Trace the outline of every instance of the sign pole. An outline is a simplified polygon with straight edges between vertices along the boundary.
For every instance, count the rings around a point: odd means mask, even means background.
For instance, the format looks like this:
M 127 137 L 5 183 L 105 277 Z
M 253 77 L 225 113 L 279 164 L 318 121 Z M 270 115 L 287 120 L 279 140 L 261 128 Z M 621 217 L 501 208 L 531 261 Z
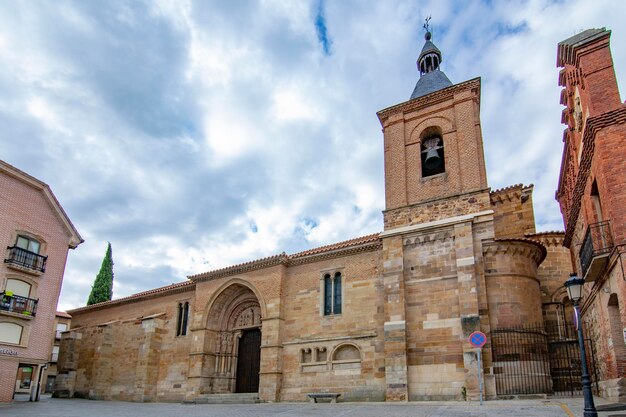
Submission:
M 483 403 L 483 384 L 482 365 L 481 348 L 477 348 L 477 356 L 478 376 L 480 397 L 480 404 L 482 407 Z
M 477 358 L 477 376 L 479 384 L 480 403 L 481 407 L 483 404 L 483 389 L 484 391 L 483 383 L 482 360 L 482 347 L 486 344 L 487 340 L 486 336 L 482 331 L 476 331 L 469 335 L 468 341 L 472 346 L 476 348 Z

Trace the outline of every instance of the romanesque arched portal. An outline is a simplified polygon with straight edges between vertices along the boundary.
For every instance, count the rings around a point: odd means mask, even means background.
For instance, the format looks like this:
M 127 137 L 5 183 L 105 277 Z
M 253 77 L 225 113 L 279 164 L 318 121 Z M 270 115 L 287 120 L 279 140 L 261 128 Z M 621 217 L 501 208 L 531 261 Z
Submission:
M 241 284 L 234 283 L 223 290 L 214 300 L 209 309 L 206 324 L 207 336 L 205 347 L 205 352 L 210 359 L 205 362 L 203 374 L 210 376 L 208 391 L 212 393 L 247 392 L 258 392 L 259 382 L 261 334 L 261 310 L 258 298 L 251 289 Z

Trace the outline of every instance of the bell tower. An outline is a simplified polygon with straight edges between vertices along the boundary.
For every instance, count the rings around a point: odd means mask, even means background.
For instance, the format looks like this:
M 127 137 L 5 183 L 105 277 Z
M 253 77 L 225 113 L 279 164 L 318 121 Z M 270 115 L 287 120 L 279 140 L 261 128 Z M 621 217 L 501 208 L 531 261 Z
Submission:
M 467 396 L 478 398 L 475 349 L 466 341 L 473 331 L 488 331 L 488 305 L 486 300 L 482 242 L 494 239 L 494 219 L 487 182 L 480 122 L 480 78 L 453 84 L 441 70 L 442 52 L 433 44 L 427 18 L 425 42 L 417 61 L 419 78 L 409 100 L 378 112 L 384 135 L 385 187 L 386 205 L 382 238 L 382 272 L 384 292 L 384 341 L 386 392 L 386 401 L 398 401 L 428 399 L 441 394 L 436 388 L 438 383 L 429 375 L 437 375 L 467 389 Z M 485 384 L 489 396 L 495 391 L 490 381 Z M 485 364 L 491 359 L 486 355 Z
M 409 100 L 377 112 L 384 134 L 386 208 L 384 214 L 385 230 L 428 222 L 489 209 L 489 199 L 480 122 L 480 77 L 454 85 L 441 70 L 442 54 L 432 41 L 432 35 L 426 24 L 425 42 L 417 61 L 417 66 L 420 76 Z

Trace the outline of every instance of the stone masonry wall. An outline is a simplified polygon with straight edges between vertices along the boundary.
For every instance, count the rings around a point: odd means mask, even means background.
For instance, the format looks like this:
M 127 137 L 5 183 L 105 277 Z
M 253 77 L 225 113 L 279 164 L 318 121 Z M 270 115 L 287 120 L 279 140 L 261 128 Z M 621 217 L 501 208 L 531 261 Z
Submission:
M 290 267 L 285 282 L 284 311 L 283 362 L 282 401 L 306 401 L 306 393 L 324 391 L 341 392 L 344 399 L 361 401 L 384 400 L 384 363 L 383 346 L 381 338 L 383 317 L 382 312 L 380 260 L 380 250 Z M 322 276 L 326 273 L 341 272 L 343 281 L 343 305 L 341 315 L 322 315 Z M 349 343 L 360 351 L 360 362 L 341 363 L 341 359 L 332 357 L 335 349 Z
M 96 310 L 73 313 L 72 329 L 70 333 L 79 334 L 80 338 L 69 351 L 75 356 L 71 362 L 76 363 L 68 369 L 59 368 L 59 376 L 74 371 L 76 376 L 72 386 L 66 382 L 57 382 L 55 391 L 72 390 L 74 396 L 98 399 L 111 399 L 135 401 L 180 401 L 185 398 L 189 352 L 189 332 L 184 336 L 175 337 L 178 301 L 192 300 L 193 293 L 187 292 Z M 69 348 L 62 342 L 59 363 L 65 363 Z
M 527 234 L 535 233 L 535 223 L 532 199 L 532 186 L 527 187 L 520 184 L 494 191 L 490 193 L 491 208 L 494 210 L 494 217 L 495 233 L 497 238 L 522 238 Z
M 477 191 L 458 196 L 436 199 L 422 203 L 384 211 L 384 224 L 385 230 L 403 226 L 419 224 L 482 211 L 490 209 L 489 196 L 488 191 Z

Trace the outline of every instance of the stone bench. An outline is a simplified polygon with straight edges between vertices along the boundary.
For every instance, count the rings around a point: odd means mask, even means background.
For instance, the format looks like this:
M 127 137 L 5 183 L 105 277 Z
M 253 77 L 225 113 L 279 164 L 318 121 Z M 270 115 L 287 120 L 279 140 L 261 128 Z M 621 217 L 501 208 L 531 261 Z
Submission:
M 316 403 L 318 399 L 330 399 L 331 404 L 332 403 L 336 403 L 338 398 L 341 394 L 339 393 L 308 393 L 307 396 L 308 396 L 310 401 Z

